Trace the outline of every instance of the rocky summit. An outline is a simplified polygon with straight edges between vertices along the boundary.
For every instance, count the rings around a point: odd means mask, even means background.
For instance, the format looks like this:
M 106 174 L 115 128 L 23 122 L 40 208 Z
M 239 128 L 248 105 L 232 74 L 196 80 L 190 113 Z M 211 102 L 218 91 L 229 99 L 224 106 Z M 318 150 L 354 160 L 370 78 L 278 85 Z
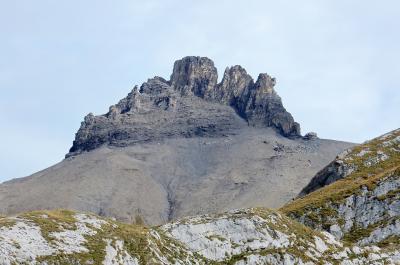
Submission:
M 136 88 L 117 104 L 112 106 L 107 114 L 99 116 L 87 115 L 82 123 L 68 156 L 79 154 L 83 151 L 90 151 L 104 144 L 119 146 L 125 146 L 133 143 L 153 141 L 174 137 L 211 136 L 222 136 L 241 126 L 236 114 L 251 126 L 260 127 L 273 127 L 282 135 L 288 137 L 300 137 L 300 126 L 294 120 L 291 114 L 283 107 L 281 99 L 274 89 L 275 79 L 266 74 L 260 74 L 255 83 L 251 76 L 240 66 L 234 66 L 226 69 L 221 82 L 217 84 L 218 74 L 213 62 L 205 57 L 195 57 L 189 56 L 175 62 L 172 74 L 169 81 L 159 77 L 155 77 Z M 234 112 L 220 105 L 230 106 Z
M 300 136 L 300 126 L 286 110 L 275 90 L 275 79 L 266 74 L 260 74 L 255 82 L 241 66 L 234 66 L 226 69 L 220 83 L 217 82 L 217 71 L 211 59 L 201 57 L 186 57 L 175 62 L 170 79 L 155 77 L 135 88 L 127 96 L 114 105 L 103 115 L 86 115 L 67 158 L 57 164 L 30 176 L 5 182 L 0 185 L 0 213 L 8 215 L 32 210 L 65 208 L 80 211 L 89 211 L 102 216 L 114 217 L 121 221 L 130 222 L 140 219 L 149 224 L 160 224 L 186 216 L 213 213 L 234 209 L 258 206 L 277 208 L 292 200 L 320 169 L 328 164 L 337 154 L 354 144 L 331 140 L 319 139 L 314 132 Z

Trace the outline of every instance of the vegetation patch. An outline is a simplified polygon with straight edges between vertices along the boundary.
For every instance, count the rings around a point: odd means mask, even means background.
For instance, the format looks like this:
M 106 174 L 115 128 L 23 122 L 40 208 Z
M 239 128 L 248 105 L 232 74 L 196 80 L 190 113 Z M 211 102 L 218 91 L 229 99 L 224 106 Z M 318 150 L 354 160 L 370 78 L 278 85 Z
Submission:
M 65 229 L 72 230 L 76 230 L 76 220 L 74 216 L 75 213 L 71 211 L 59 209 L 60 210 L 44 211 L 35 211 L 23 214 L 20 217 L 23 219 L 30 221 L 36 225 L 40 227 L 42 235 L 48 242 L 52 242 L 54 239 L 51 235 L 51 233 L 64 231 Z
M 10 218 L 0 217 L 0 229 L 4 227 L 9 228 L 13 227 L 16 224 L 17 220 L 15 219 Z

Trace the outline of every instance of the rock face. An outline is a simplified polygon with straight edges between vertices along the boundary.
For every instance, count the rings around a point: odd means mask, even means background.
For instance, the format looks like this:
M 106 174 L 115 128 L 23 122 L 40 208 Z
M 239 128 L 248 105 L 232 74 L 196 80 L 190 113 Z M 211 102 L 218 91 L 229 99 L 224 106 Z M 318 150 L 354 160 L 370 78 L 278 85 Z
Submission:
M 144 227 L 140 225 L 128 225 L 93 215 L 62 210 L 33 212 L 0 219 L 0 263 L 5 265 L 18 264 L 76 264 L 133 265 L 160 264 L 164 265 L 177 264 L 195 265 L 218 264 L 273 264 L 278 265 L 311 264 L 339 264 L 343 265 L 374 264 L 398 264 L 400 260 L 400 252 L 397 248 L 390 249 L 382 248 L 372 245 L 361 247 L 342 243 L 326 232 L 317 232 L 301 225 L 278 212 L 262 208 L 252 208 L 250 209 L 236 210 L 215 215 L 207 215 L 191 217 L 157 227 Z
M 227 105 L 232 106 L 243 116 L 245 115 L 245 111 L 247 103 L 249 91 L 254 86 L 254 82 L 251 76 L 247 74 L 246 70 L 240 66 L 235 66 L 226 68 L 222 79 L 221 83 L 217 85 L 214 89 L 208 91 L 205 98 L 220 102 Z
M 217 84 L 217 70 L 210 59 L 203 57 L 186 57 L 175 62 L 171 79 L 167 81 L 160 77 L 151 78 L 138 89 L 137 87 L 116 105 L 112 106 L 107 114 L 98 116 L 90 114 L 83 121 L 67 157 L 73 155 L 92 150 L 104 144 L 115 146 L 125 146 L 139 142 L 156 141 L 166 138 L 177 137 L 210 136 L 218 136 L 238 127 L 238 118 L 220 105 L 229 105 L 243 119 L 251 126 L 276 128 L 281 135 L 288 137 L 300 137 L 300 126 L 283 106 L 280 98 L 274 90 L 275 79 L 266 74 L 260 74 L 255 83 L 242 67 L 236 66 L 226 69 L 221 83 Z
M 301 193 L 302 197 L 282 208 L 290 216 L 311 227 L 328 231 L 338 238 L 361 245 L 367 245 L 373 243 L 383 246 L 388 246 L 395 242 L 400 242 L 400 128 L 382 136 L 352 148 L 342 153 L 329 165 L 317 174 Z
M 213 61 L 208 58 L 204 57 L 195 57 L 189 56 L 177 61 L 174 63 L 173 72 L 170 79 L 170 83 L 172 87 L 183 95 L 193 95 L 198 96 L 203 98 L 206 93 L 210 91 L 214 90 L 217 84 L 217 80 L 218 76 L 216 67 L 214 65 Z
M 68 156 L 79 154 L 83 151 L 89 151 L 97 148 L 104 144 L 121 147 L 134 144 L 159 141 L 163 139 L 185 137 L 189 138 L 198 136 L 203 137 L 218 137 L 229 134 L 245 125 L 244 121 L 238 117 L 230 107 L 220 104 L 206 101 L 196 96 L 190 94 L 183 96 L 169 85 L 167 81 L 159 77 L 155 77 L 142 84 L 141 89 L 136 88 L 117 104 L 112 106 L 107 114 L 98 116 L 90 114 L 86 116 L 77 134 L 75 140 Z

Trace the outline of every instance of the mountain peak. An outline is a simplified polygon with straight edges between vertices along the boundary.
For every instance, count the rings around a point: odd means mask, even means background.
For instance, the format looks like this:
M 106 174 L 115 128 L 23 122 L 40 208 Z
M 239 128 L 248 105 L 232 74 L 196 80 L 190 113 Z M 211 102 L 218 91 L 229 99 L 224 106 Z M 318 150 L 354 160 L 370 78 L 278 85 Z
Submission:
M 197 96 L 203 97 L 206 92 L 214 89 L 217 84 L 218 73 L 213 61 L 206 57 L 192 56 L 188 56 L 176 61 L 175 61 L 172 74 L 170 79 L 170 83 L 176 90 L 181 92 L 182 96 L 191 93 Z
M 260 74 L 255 82 L 245 69 L 239 65 L 227 67 L 220 83 L 217 82 L 218 73 L 213 61 L 206 57 L 188 56 L 176 61 L 169 81 L 157 76 L 148 80 L 138 88 L 137 86 L 124 98 L 115 105 L 111 106 L 107 114 L 98 116 L 88 115 L 76 135 L 75 140 L 68 156 L 91 150 L 96 148 L 103 144 L 122 146 L 138 142 L 159 140 L 167 137 L 217 136 L 228 134 L 233 130 L 245 126 L 266 127 L 273 127 L 282 135 L 286 137 L 300 137 L 300 125 L 294 121 L 292 116 L 283 106 L 281 99 L 274 89 L 276 79 L 264 73 Z
M 266 73 L 260 73 L 255 84 L 255 86 L 257 89 L 261 89 L 263 92 L 270 93 L 274 92 L 274 87 L 276 84 L 276 79 L 272 77 Z

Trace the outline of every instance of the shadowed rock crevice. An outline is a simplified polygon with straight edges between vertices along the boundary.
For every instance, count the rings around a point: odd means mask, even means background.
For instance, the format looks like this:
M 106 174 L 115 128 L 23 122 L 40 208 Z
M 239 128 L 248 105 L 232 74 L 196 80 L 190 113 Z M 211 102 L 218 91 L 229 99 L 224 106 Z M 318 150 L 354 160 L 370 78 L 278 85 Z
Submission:
M 201 136 L 214 137 L 232 134 L 235 130 L 244 126 L 265 127 L 273 127 L 282 135 L 286 137 L 300 137 L 300 126 L 283 106 L 281 99 L 274 89 L 276 80 L 267 74 L 260 74 L 255 82 L 245 69 L 237 65 L 226 69 L 221 82 L 217 84 L 218 74 L 213 61 L 205 57 L 189 56 L 175 62 L 172 74 L 169 81 L 159 77 L 155 77 L 142 84 L 139 89 L 136 85 L 126 98 L 122 99 L 115 105 L 111 106 L 108 113 L 98 116 L 91 114 L 87 115 L 82 123 L 67 157 L 92 150 L 104 144 L 115 146 L 125 146 L 141 142 L 158 141 L 168 138 Z M 239 121 L 244 118 L 245 122 Z

